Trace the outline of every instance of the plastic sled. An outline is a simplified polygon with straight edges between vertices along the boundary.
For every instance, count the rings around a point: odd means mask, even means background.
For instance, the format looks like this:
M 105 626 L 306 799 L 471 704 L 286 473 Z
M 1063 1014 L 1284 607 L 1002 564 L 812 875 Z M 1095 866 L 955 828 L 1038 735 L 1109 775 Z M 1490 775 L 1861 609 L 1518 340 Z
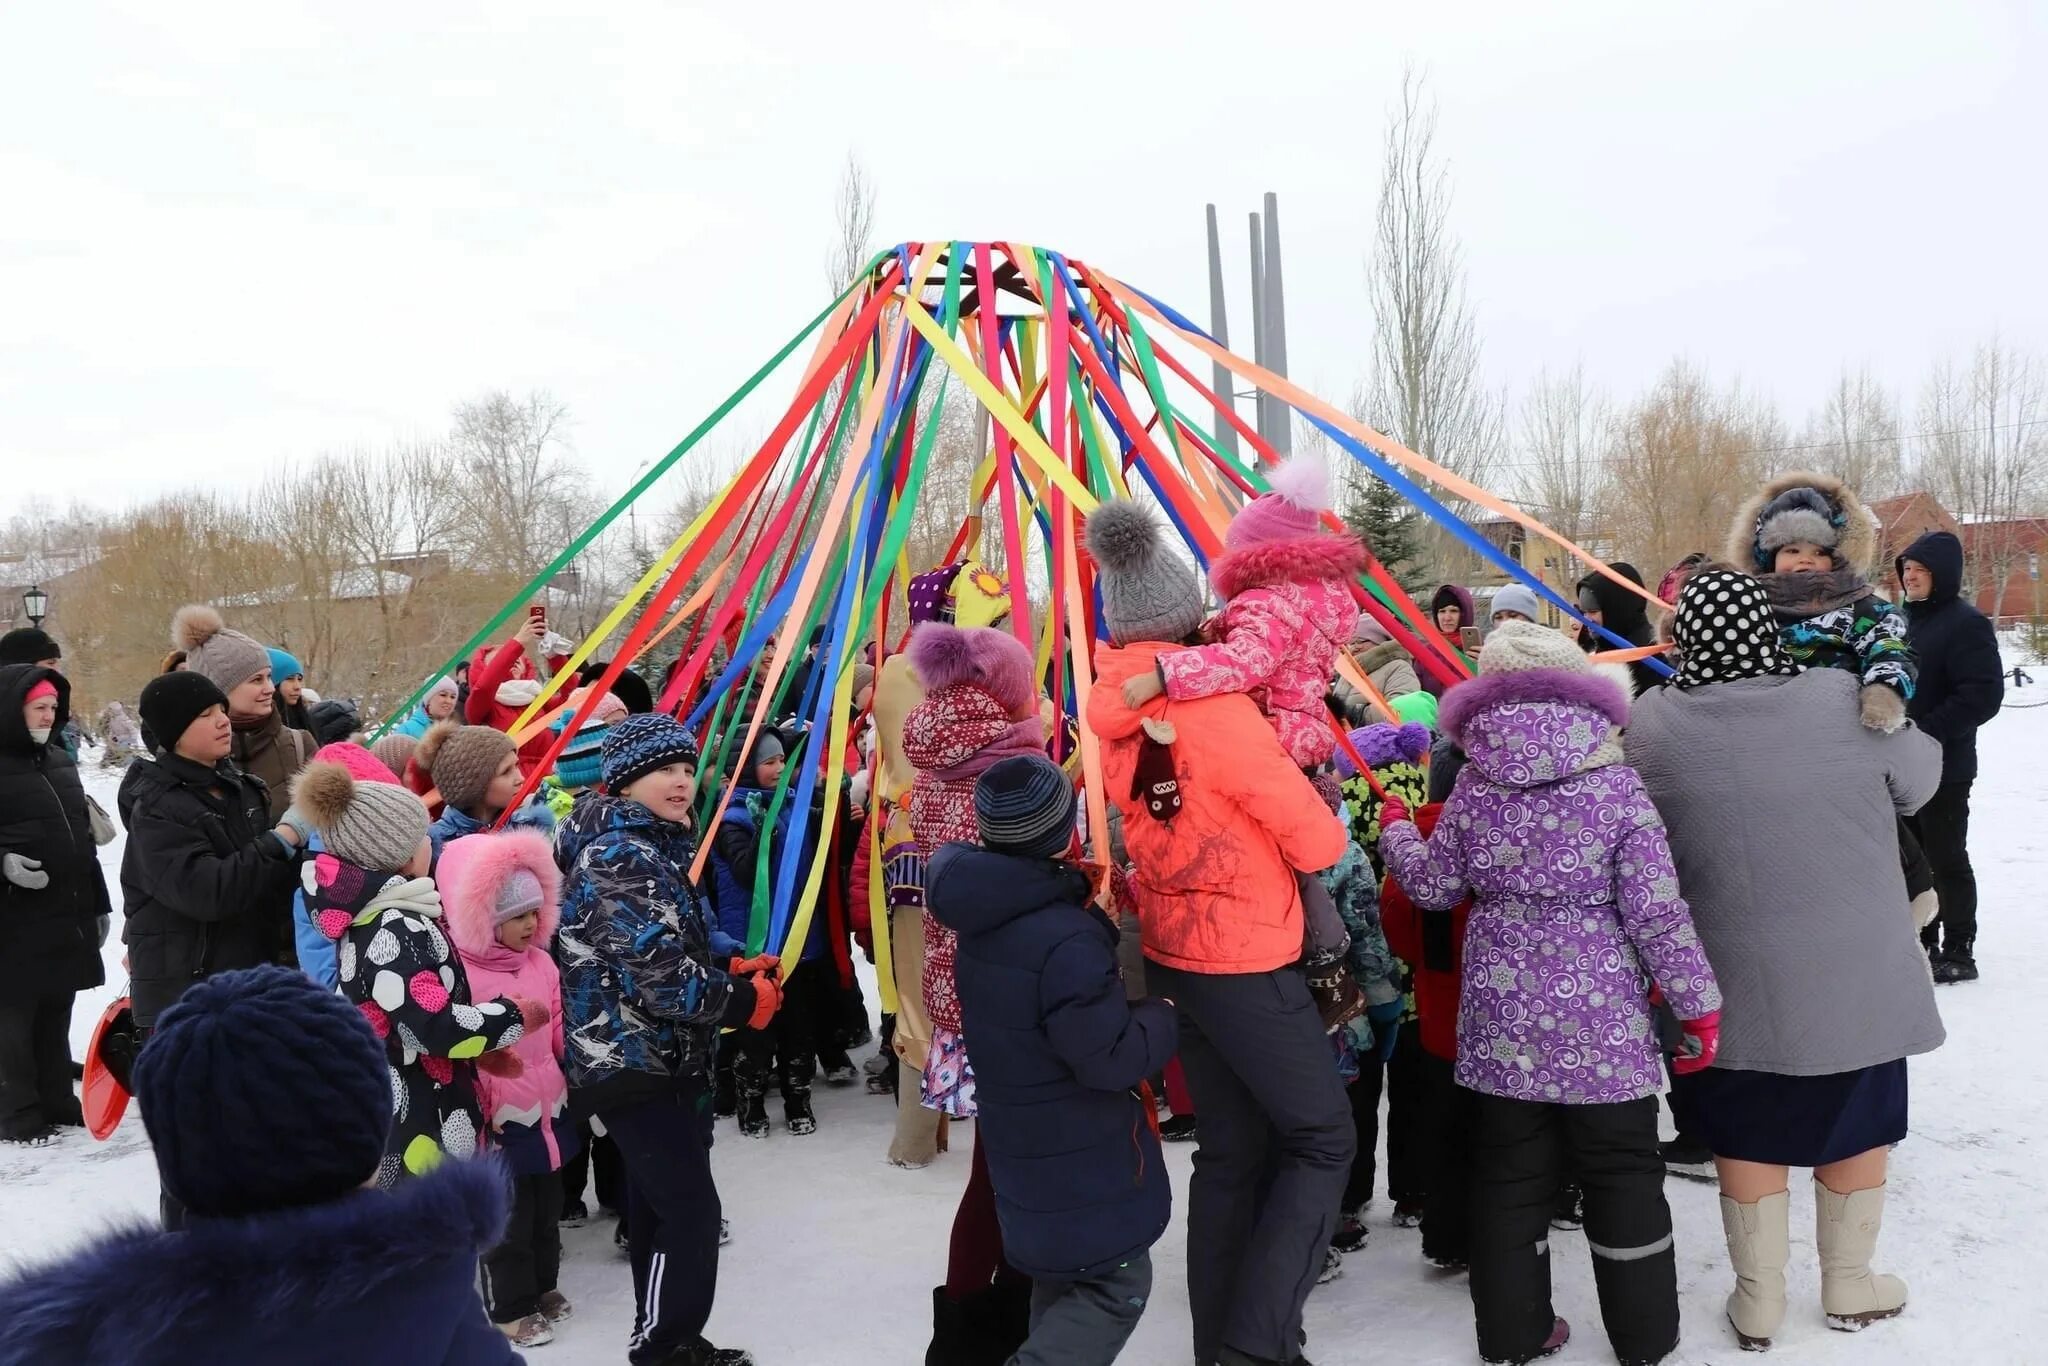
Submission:
M 88 1130 L 96 1140 L 105 1141 L 115 1130 L 129 1106 L 131 1071 L 138 1044 L 129 998 L 125 995 L 106 1006 L 94 1030 L 85 1059 L 80 1101 Z

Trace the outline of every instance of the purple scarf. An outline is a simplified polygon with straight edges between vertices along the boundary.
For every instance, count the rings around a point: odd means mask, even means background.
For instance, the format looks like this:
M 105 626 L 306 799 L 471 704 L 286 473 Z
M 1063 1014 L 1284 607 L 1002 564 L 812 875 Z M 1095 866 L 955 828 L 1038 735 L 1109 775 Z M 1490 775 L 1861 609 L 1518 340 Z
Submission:
M 1046 746 L 1043 725 L 1036 716 L 1012 724 L 984 747 L 953 767 L 933 771 L 931 776 L 943 782 L 971 781 L 1003 759 L 1034 754 L 1044 755 Z

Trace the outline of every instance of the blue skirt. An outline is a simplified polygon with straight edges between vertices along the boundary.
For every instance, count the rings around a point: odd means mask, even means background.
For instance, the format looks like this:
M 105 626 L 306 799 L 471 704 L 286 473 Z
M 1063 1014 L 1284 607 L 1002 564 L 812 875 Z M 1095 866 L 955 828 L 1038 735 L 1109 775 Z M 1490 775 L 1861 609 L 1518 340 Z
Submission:
M 1806 1168 L 1823 1166 L 1902 1141 L 1908 1125 L 1907 1061 L 1900 1059 L 1845 1073 L 1805 1077 L 1713 1067 L 1686 1079 L 1695 1125 L 1715 1156 L 1769 1165 Z

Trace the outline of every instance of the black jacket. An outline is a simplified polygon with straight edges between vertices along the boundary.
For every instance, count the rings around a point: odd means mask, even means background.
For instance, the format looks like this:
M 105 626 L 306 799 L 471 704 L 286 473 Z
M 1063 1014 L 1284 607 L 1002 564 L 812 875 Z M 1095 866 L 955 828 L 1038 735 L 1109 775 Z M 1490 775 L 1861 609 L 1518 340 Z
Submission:
M 57 671 L 32 665 L 0 666 L 0 851 L 39 861 L 49 884 L 35 891 L 0 880 L 0 994 L 11 998 L 23 992 L 58 993 L 100 985 L 104 980 L 96 920 L 111 909 L 87 814 L 86 799 L 76 765 L 55 738 L 69 717 L 70 684 Z M 52 739 L 37 745 L 28 732 L 24 711 L 28 690 L 46 679 L 57 689 L 58 705 Z
M 294 964 L 291 911 L 298 859 L 272 831 L 265 785 L 225 761 L 211 770 L 166 750 L 155 761 L 130 765 L 116 799 L 128 836 L 121 873 L 134 1021 L 146 1028 L 194 982 L 222 971 L 269 963 Z
M 1999 712 L 2003 694 L 2002 662 L 1993 625 L 1980 611 L 1960 598 L 1964 556 L 1961 544 L 1953 534 L 1937 531 L 1921 536 L 1898 557 L 1897 568 L 1903 580 L 1903 563 L 1909 559 L 1927 567 L 1933 577 L 1933 590 L 1925 601 L 1907 601 L 1908 640 L 1918 660 L 1919 674 L 1907 713 L 1922 730 L 1942 743 L 1944 757 L 1942 784 L 1971 782 L 1977 774 L 1976 730 Z
M 1002 1230 L 1005 1259 L 1034 1278 L 1085 1279 L 1152 1246 L 1167 1228 L 1171 1190 L 1148 1105 L 1132 1091 L 1175 1055 L 1178 1028 L 1173 1010 L 1159 999 L 1129 1003 L 1117 967 L 1118 934 L 1106 917 L 1088 905 L 1088 880 L 1069 865 L 1013 857 L 963 844 L 948 844 L 927 865 L 926 894 L 929 912 L 959 935 L 955 970 L 965 1037 L 976 1069 L 977 1141 L 984 1146 Z

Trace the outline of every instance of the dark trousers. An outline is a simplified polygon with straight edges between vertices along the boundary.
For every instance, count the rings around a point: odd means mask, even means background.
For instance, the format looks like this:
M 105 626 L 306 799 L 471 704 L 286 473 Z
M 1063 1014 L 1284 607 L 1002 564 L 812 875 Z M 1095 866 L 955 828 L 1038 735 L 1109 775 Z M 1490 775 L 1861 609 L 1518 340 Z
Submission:
M 1977 925 L 1978 890 L 1968 851 L 1971 781 L 1941 784 L 1932 798 L 1906 821 L 1921 844 L 1930 865 L 1939 905 L 1938 918 L 1922 933 L 1926 943 L 1935 944 L 1937 933 L 1944 952 L 1973 956 Z
M 562 1185 L 559 1171 L 514 1177 L 512 1213 L 502 1242 L 482 1258 L 484 1304 L 494 1324 L 513 1323 L 537 1312 L 541 1295 L 557 1288 L 561 1251 L 559 1225 L 562 1209 Z
M 1392 1057 L 1383 1064 L 1375 1053 L 1360 1056 L 1360 1077 L 1347 1088 L 1357 1145 L 1343 1199 L 1343 1211 L 1354 1214 L 1372 1199 L 1377 1170 L 1376 1152 L 1380 1133 L 1380 1102 L 1384 1093 L 1387 1103 L 1387 1196 L 1396 1203 L 1420 1203 L 1428 1188 L 1419 1033 L 1411 1023 L 1400 1030 Z
M 852 1066 L 843 1044 L 844 1004 L 833 965 L 828 960 L 800 964 L 783 983 L 783 1005 L 765 1028 L 740 1030 L 733 1074 L 741 1095 L 764 1093 L 772 1078 L 786 1101 L 809 1090 L 820 1061 L 828 1069 Z
M 1591 1253 L 1604 1326 L 1617 1356 L 1624 1361 L 1655 1361 L 1675 1347 L 1679 1326 L 1671 1219 L 1663 1192 L 1664 1170 L 1657 1148 L 1657 1103 L 1654 1097 L 1614 1104 L 1570 1106 L 1476 1095 L 1470 1286 L 1481 1356 L 1490 1359 L 1525 1359 L 1539 1348 L 1553 1327 L 1548 1228 L 1560 1184 L 1574 1174 L 1584 1191 L 1586 1237 Z
M 625 1175 L 617 1147 L 609 1135 L 597 1135 L 587 1122 L 578 1122 L 578 1132 L 582 1141 L 576 1154 L 564 1163 L 559 1173 L 564 1208 L 582 1201 L 594 1178 L 594 1205 L 623 1212 L 627 1201 Z
M 702 1334 L 714 1301 L 718 1271 L 721 1205 L 709 1164 L 709 1100 L 700 1077 L 678 1084 L 676 1093 L 599 1112 L 624 1161 L 629 1186 L 628 1233 L 637 1306 L 628 1359 L 637 1365 L 659 1361 Z
M 1188 1205 L 1188 1276 L 1195 1360 L 1213 1361 L 1225 1346 L 1256 1357 L 1287 1361 L 1299 1354 L 1302 1307 L 1323 1263 L 1357 1144 L 1343 1084 L 1336 1074 L 1322 1022 L 1299 967 L 1261 973 L 1209 975 L 1186 972 L 1147 960 L 1148 989 L 1176 1001 L 1180 1027 L 1180 1059 L 1200 1120 Z
M 1427 1175 L 1421 1229 L 1423 1256 L 1437 1262 L 1462 1263 L 1470 1261 L 1472 1147 L 1476 1096 L 1454 1083 L 1454 1063 L 1418 1049 L 1416 1066 L 1422 1118 L 1420 1140 Z
M 1007 1366 L 1111 1366 L 1132 1335 L 1149 1299 L 1153 1275 L 1149 1251 L 1142 1252 L 1092 1281 L 1034 1280 L 1030 1303 L 1029 1336 Z
M 69 1029 L 75 993 L 70 991 L 43 995 L 0 995 L 0 1138 L 26 1138 L 54 1125 L 81 1125 L 81 1106 L 74 1093 L 69 1046 Z

